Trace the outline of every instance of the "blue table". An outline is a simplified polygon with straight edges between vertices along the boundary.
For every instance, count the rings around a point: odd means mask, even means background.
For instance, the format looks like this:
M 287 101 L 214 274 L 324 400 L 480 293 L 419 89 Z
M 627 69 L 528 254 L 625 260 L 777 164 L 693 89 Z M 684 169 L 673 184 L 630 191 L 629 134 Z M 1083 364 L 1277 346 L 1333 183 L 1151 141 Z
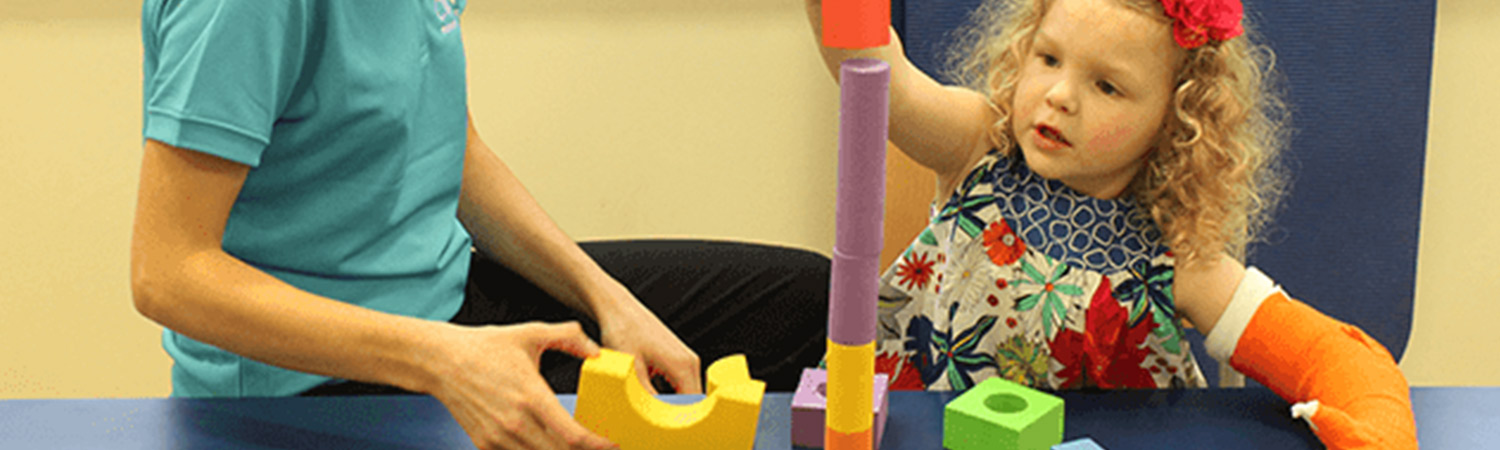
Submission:
M 424 396 L 275 398 L 191 400 L 157 399 L 0 400 L 0 448 L 45 449 L 401 449 L 472 448 L 465 434 L 437 400 Z M 1068 392 L 1061 395 L 1066 401 L 1066 440 L 1089 436 L 1109 450 L 1177 448 L 1259 449 L 1322 448 L 1305 426 L 1289 418 L 1287 405 L 1265 389 L 1208 390 Z M 1495 448 L 1500 439 L 1500 388 L 1415 388 L 1412 395 L 1423 449 L 1462 449 Z M 941 445 L 942 407 L 955 396 L 950 393 L 895 392 L 892 396 L 883 450 L 936 449 Z M 764 400 L 756 449 L 788 449 L 790 393 L 768 393 Z M 670 402 L 693 402 L 700 396 L 663 396 Z M 564 394 L 559 400 L 571 410 L 575 398 Z

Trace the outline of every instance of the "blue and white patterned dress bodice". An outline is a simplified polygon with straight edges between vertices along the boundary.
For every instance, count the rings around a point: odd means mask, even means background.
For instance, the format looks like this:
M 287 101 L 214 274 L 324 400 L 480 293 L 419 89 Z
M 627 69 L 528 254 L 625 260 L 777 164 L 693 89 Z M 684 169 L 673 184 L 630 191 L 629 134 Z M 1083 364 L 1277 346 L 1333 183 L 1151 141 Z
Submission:
M 935 204 L 929 225 L 882 277 L 877 369 L 891 374 L 895 389 L 963 390 L 987 377 L 999 376 L 1038 388 L 1201 387 L 1205 384 L 1176 317 L 1172 294 L 1173 258 L 1156 227 L 1130 199 L 1096 199 L 1079 193 L 1056 180 L 1044 179 L 1030 170 L 1022 159 L 991 151 L 969 172 L 960 187 L 940 206 Z

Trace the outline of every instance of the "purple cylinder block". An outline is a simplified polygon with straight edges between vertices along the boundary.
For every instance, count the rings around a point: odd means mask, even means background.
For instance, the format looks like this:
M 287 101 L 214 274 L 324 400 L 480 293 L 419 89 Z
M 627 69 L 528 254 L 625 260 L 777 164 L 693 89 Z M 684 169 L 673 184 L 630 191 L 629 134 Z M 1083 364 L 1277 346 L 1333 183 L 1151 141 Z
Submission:
M 858 256 L 878 256 L 883 245 L 883 211 L 885 192 L 885 157 L 888 134 L 890 68 L 887 63 L 874 59 L 852 59 L 844 62 L 841 67 L 841 96 L 838 177 L 836 212 L 836 237 L 835 248 L 847 255 Z
M 834 248 L 831 270 L 830 303 L 828 334 L 830 340 L 841 345 L 856 347 L 875 341 L 878 303 L 878 258 L 873 256 L 849 256 Z

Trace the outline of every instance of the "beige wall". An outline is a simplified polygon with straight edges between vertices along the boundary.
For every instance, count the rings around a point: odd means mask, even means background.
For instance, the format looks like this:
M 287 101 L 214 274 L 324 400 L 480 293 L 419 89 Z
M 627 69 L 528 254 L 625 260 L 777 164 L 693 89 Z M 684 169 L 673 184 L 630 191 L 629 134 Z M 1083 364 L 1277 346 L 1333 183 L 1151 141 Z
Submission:
M 577 238 L 636 236 L 708 236 L 776 242 L 817 249 L 831 247 L 832 225 L 819 211 L 832 211 L 835 153 L 821 150 L 835 141 L 836 91 L 811 44 L 813 40 L 795 3 L 787 0 L 716 2 L 658 0 L 606 13 L 597 12 L 594 0 L 564 0 L 525 5 L 514 2 L 472 2 L 465 26 L 473 113 L 484 139 L 507 161 L 564 229 Z
M 143 396 L 167 394 L 167 358 L 157 345 L 157 327 L 136 315 L 131 307 L 127 275 L 128 246 L 140 152 L 139 141 L 140 51 L 138 25 L 128 17 L 14 21 L 8 14 L 0 22 L 0 120 L 0 398 L 25 397 Z
M 566 231 L 579 238 L 683 236 L 747 239 L 821 250 L 831 247 L 836 91 L 819 64 L 797 0 L 638 0 L 615 2 L 604 12 L 585 0 L 526 2 L 473 0 L 464 27 L 469 50 L 472 106 L 479 128 Z M 130 305 L 127 277 L 128 243 L 139 161 L 139 2 L 115 0 L 0 0 L 0 189 L 0 398 L 161 396 L 169 393 L 168 360 L 158 346 L 158 327 L 136 315 Z M 1494 118 L 1500 111 L 1500 40 L 1497 7 L 1489 0 L 1444 0 L 1440 8 L 1426 196 L 1419 266 L 1416 323 L 1404 368 L 1415 385 L 1500 385 L 1500 361 L 1487 355 L 1500 336 L 1500 303 L 1487 298 L 1500 288 L 1500 217 L 1500 184 L 1490 172 L 1500 165 L 1500 152 L 1479 150 L 1500 139 Z
M 1500 385 L 1500 358 L 1494 357 L 1500 337 L 1500 299 L 1495 295 L 1500 289 L 1500 150 L 1500 84 L 1500 4 L 1492 0 L 1440 0 L 1438 9 L 1432 92 L 1413 331 L 1402 367 L 1412 384 L 1437 385 Z

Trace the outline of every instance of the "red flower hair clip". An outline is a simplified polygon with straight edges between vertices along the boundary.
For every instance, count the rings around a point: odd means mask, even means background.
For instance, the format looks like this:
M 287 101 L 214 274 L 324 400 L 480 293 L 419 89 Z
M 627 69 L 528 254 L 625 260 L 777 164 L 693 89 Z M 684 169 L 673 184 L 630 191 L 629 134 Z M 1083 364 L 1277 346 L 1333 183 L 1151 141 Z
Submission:
M 1177 43 L 1185 49 L 1192 49 L 1211 41 L 1224 41 L 1243 34 L 1241 23 L 1243 16 L 1243 7 L 1240 0 L 1162 0 L 1167 15 L 1174 19 L 1173 36 Z

